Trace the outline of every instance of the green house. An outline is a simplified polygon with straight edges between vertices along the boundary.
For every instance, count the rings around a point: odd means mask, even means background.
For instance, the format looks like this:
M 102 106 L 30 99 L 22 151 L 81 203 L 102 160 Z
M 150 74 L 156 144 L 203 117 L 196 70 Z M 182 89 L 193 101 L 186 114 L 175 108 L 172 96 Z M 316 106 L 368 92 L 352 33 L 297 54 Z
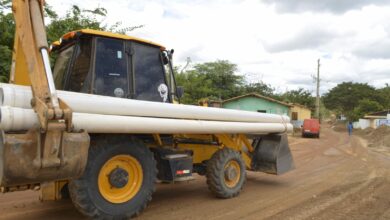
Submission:
M 223 101 L 222 106 L 223 108 L 241 110 L 252 111 L 256 112 L 269 113 L 283 115 L 289 115 L 289 111 L 292 105 L 264 96 L 254 93 L 250 93 L 245 95 L 239 96 Z

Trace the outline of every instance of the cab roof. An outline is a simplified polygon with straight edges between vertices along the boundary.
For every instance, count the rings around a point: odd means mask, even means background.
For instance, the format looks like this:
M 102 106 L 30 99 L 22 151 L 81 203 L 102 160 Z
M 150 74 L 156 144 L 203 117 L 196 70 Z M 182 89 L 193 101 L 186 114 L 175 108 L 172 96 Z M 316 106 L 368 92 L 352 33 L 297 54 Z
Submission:
M 97 30 L 87 29 L 82 29 L 80 30 L 73 31 L 65 34 L 60 38 L 63 40 L 69 40 L 71 39 L 78 34 L 80 34 L 93 35 L 106 37 L 120 39 L 138 42 L 155 46 L 159 47 L 161 50 L 165 50 L 165 47 L 160 44 L 147 40 L 131 36 L 120 34 L 109 32 Z M 58 41 L 52 43 L 52 47 L 60 46 L 61 43 Z

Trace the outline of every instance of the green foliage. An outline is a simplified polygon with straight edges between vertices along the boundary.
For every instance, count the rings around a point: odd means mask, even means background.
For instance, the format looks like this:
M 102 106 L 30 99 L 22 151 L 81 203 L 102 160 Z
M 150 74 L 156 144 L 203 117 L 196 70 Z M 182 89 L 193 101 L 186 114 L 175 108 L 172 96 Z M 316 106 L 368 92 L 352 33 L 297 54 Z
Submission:
M 303 105 L 311 109 L 314 109 L 315 107 L 315 97 L 312 96 L 310 91 L 306 90 L 302 88 L 300 88 L 296 90 L 292 90 L 288 91 L 281 95 L 281 99 L 286 102 L 293 103 L 295 103 Z
M 378 94 L 379 95 L 381 100 L 383 101 L 382 104 L 385 109 L 390 109 L 390 88 L 389 84 L 386 83 L 386 86 L 383 88 L 377 90 Z
M 274 89 L 270 86 L 272 85 L 265 84 L 265 83 L 261 81 L 261 82 L 247 84 L 243 86 L 243 91 L 241 92 L 245 94 L 248 93 L 255 93 L 266 96 L 271 96 L 275 98 L 274 95 Z
M 182 98 L 181 97 L 181 102 L 187 104 L 197 104 L 198 100 L 208 97 L 210 98 L 211 94 L 213 90 L 212 83 L 209 79 L 207 79 L 205 75 L 201 75 L 197 72 L 193 70 L 189 71 L 179 74 L 176 75 L 176 84 L 184 87 L 184 94 Z
M 11 1 L 9 0 L 0 0 L 0 31 L 1 29 L 0 38 L 0 58 L 1 56 L 0 63 L 0 82 L 7 82 L 10 70 L 11 61 L 12 55 L 13 42 L 15 27 L 12 14 L 10 13 Z
M 378 107 L 383 108 L 381 104 L 386 102 L 386 93 L 388 96 L 388 90 L 384 88 L 383 95 L 379 92 L 373 87 L 362 83 L 344 82 L 331 89 L 328 93 L 323 96 L 323 101 L 325 105 L 328 109 L 334 110 L 338 114 L 342 113 L 346 115 L 350 121 L 356 119 L 356 117 L 361 116 L 372 111 L 375 111 Z M 361 105 L 368 104 L 367 108 Z
M 351 120 L 355 121 L 359 119 L 360 118 L 364 117 L 365 114 L 378 111 L 383 110 L 383 106 L 378 103 L 377 101 L 373 101 L 365 98 L 359 101 L 357 106 L 352 112 L 348 112 L 347 115 L 347 117 Z
M 107 26 L 103 26 L 97 17 L 105 17 L 107 12 L 106 9 L 98 7 L 92 10 L 85 9 L 81 9 L 77 6 L 73 5 L 70 10 L 69 9 L 64 17 L 59 17 L 48 5 L 45 11 L 48 16 L 52 19 L 50 24 L 46 28 L 47 36 L 49 43 L 59 40 L 62 35 L 71 31 L 82 29 L 86 29 L 86 28 L 98 30 L 105 30 Z
M 232 97 L 238 95 L 240 90 L 240 86 L 242 86 L 244 81 L 243 77 L 236 74 L 237 68 L 236 64 L 233 64 L 228 61 L 224 60 L 218 60 L 215 62 L 208 62 L 200 64 L 195 65 L 194 69 L 200 76 L 205 78 L 206 81 L 210 81 L 213 88 L 210 96 L 218 97 L 220 99 L 227 99 Z
M 241 88 L 244 82 L 244 78 L 236 74 L 237 66 L 225 60 L 216 60 L 218 61 L 198 64 L 194 66 L 193 70 L 187 71 L 176 75 L 177 84 L 184 87 L 185 92 L 181 102 L 191 104 L 196 104 L 198 100 L 204 98 L 217 99 L 221 100 L 230 98 L 241 94 L 242 88 Z
M 184 87 L 184 95 L 181 100 L 182 103 L 191 104 L 196 104 L 200 99 L 207 98 L 213 100 L 225 100 L 233 97 L 250 93 L 255 93 L 277 99 L 283 101 L 298 103 L 310 107 L 314 107 L 314 97 L 312 97 L 309 91 L 303 89 L 293 90 L 280 95 L 275 93 L 275 91 L 270 85 L 263 82 L 262 81 L 254 83 L 245 83 L 244 77 L 236 74 L 237 70 L 237 66 L 225 60 L 216 60 L 218 61 L 202 63 L 195 65 L 193 69 L 182 73 L 178 73 L 178 67 L 175 68 L 176 84 Z
M 50 5 L 45 4 L 44 10 L 45 14 L 45 17 L 49 18 L 51 22 L 46 27 L 46 33 L 49 44 L 60 39 L 61 36 L 71 31 L 88 28 L 91 29 L 109 31 L 123 34 L 127 32 L 144 26 L 142 25 L 118 29 L 121 23 L 119 21 L 113 25 L 106 25 L 102 24 L 102 20 L 106 17 L 107 11 L 105 8 L 99 7 L 92 9 L 84 9 L 80 8 L 76 5 L 73 5 L 67 12 L 65 16 L 61 17 L 54 11 Z M 10 69 L 15 28 L 14 20 L 11 11 L 11 0 L 0 0 L 0 28 L 1 32 L 0 39 L 0 54 L 2 59 L 0 61 L 0 81 L 3 82 L 8 81 Z M 52 57 L 52 61 L 54 61 L 56 57 Z
M 10 71 L 10 67 L 12 55 L 12 51 L 9 48 L 9 47 L 2 45 L 0 45 L 0 58 L 1 56 L 0 63 L 0 82 L 7 82 L 8 80 L 8 76 Z

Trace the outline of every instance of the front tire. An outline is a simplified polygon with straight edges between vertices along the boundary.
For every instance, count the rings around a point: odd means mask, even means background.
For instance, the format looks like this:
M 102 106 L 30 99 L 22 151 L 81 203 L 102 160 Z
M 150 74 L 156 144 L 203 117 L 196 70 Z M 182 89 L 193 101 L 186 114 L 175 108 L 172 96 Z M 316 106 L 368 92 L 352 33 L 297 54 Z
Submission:
M 245 164 L 239 152 L 233 150 L 228 148 L 224 148 L 216 152 L 208 162 L 207 167 L 207 172 L 206 174 L 209 190 L 219 198 L 231 198 L 237 196 L 240 192 L 245 184 L 246 178 Z
M 146 206 L 151 199 L 152 193 L 154 192 L 157 173 L 156 164 L 152 153 L 141 141 L 134 139 L 128 139 L 124 140 L 119 138 L 114 141 L 98 141 L 90 147 L 87 165 L 83 175 L 78 179 L 70 181 L 69 186 L 70 196 L 76 208 L 82 213 L 90 218 L 109 219 L 126 219 L 138 215 Z

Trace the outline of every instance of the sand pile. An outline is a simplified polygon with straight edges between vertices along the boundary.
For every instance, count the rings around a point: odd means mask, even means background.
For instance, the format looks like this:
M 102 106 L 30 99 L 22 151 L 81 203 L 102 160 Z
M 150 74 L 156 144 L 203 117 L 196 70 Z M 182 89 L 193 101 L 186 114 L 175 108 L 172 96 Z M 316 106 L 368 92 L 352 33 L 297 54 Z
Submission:
M 364 136 L 363 137 L 371 135 L 375 130 L 374 128 L 369 127 L 365 129 L 356 129 L 353 131 L 355 135 L 356 134 L 360 136 Z
M 390 149 L 390 126 L 381 126 L 376 129 L 369 128 L 356 132 L 359 135 L 363 136 L 368 142 L 368 146 L 371 147 L 389 147 Z

